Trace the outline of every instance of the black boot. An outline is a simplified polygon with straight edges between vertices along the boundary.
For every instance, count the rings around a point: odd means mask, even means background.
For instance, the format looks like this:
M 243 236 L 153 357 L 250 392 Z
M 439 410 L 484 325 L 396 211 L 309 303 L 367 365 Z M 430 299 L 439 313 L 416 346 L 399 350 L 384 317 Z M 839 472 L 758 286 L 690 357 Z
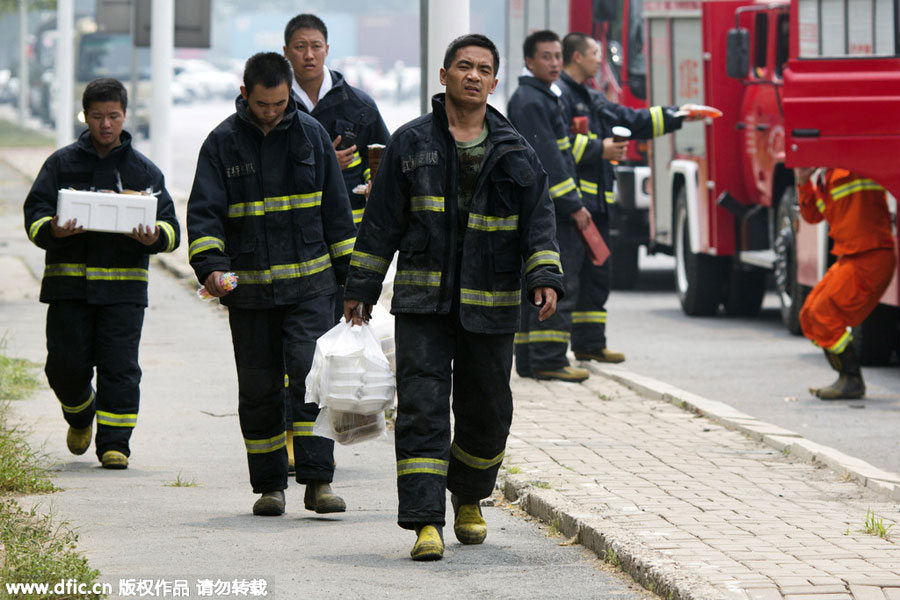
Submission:
M 865 393 L 865 387 L 862 377 L 858 358 L 852 344 L 848 344 L 845 350 L 840 355 L 825 351 L 826 357 L 831 366 L 839 372 L 839 377 L 834 383 L 827 387 L 818 389 L 810 388 L 811 393 L 823 400 L 856 399 L 864 397 Z

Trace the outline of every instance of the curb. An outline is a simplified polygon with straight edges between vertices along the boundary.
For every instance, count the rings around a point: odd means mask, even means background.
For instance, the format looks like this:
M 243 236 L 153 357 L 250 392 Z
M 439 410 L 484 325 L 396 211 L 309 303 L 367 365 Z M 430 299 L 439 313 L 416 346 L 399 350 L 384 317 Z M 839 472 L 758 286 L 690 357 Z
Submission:
M 522 477 L 500 471 L 497 486 L 508 500 L 518 504 L 529 514 L 556 528 L 563 534 L 593 552 L 601 559 L 621 569 L 645 588 L 668 600 L 713 600 L 746 599 L 746 594 L 723 595 L 727 592 L 699 579 L 685 576 L 671 557 L 644 546 L 639 538 L 627 530 L 574 505 L 553 490 L 536 488 Z M 900 475 L 884 471 L 832 448 L 813 442 L 790 430 L 761 421 L 722 402 L 710 400 L 663 382 L 631 372 L 621 367 L 581 363 L 594 374 L 616 382 L 651 399 L 664 401 L 696 414 L 802 460 L 825 465 L 843 477 L 856 481 L 862 486 L 885 495 L 894 500 L 900 500 Z M 592 378 L 583 383 L 591 388 Z

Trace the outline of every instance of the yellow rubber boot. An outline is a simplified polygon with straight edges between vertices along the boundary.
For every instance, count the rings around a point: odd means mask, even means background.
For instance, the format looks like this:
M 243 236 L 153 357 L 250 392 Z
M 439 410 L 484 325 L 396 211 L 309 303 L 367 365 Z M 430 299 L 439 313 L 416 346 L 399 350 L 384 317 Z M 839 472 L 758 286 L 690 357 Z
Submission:
M 295 459 L 293 443 L 293 430 L 286 430 L 285 433 L 287 454 L 288 456 L 288 475 L 292 475 L 295 474 Z
M 128 458 L 124 453 L 114 450 L 104 451 L 101 457 L 101 464 L 104 469 L 127 469 L 128 465 Z
M 458 541 L 463 544 L 469 545 L 480 544 L 484 542 L 487 532 L 487 528 L 486 523 L 481 513 L 480 505 L 477 501 L 473 503 L 462 503 L 458 497 L 451 495 L 451 502 L 453 506 L 455 515 L 454 526 L 454 532 Z
M 418 532 L 417 540 L 410 553 L 411 557 L 414 561 L 430 561 L 439 560 L 443 557 L 444 545 L 440 531 L 435 525 L 425 525 Z
M 82 428 L 75 428 L 70 426 L 68 429 L 66 442 L 69 450 L 72 454 L 79 455 L 84 454 L 90 445 L 92 437 L 92 424 Z

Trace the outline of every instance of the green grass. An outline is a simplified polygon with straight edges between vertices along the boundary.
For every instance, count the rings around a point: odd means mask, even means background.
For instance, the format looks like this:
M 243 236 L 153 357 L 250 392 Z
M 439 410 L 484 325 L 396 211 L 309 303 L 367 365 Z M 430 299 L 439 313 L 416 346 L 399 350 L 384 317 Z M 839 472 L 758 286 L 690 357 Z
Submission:
M 882 519 L 876 519 L 874 511 L 869 508 L 864 526 L 861 532 L 879 537 L 883 539 L 888 539 L 890 536 L 890 529 L 894 526 L 892 524 L 885 527 Z
M 0 145 L 7 147 L 46 146 L 53 146 L 54 142 L 53 138 L 41 132 L 36 131 L 24 128 L 16 124 L 4 119 L 0 119 Z
M 51 514 L 39 514 L 36 507 L 25 511 L 9 494 L 24 494 L 47 493 L 58 490 L 49 479 L 45 455 L 31 449 L 19 428 L 10 426 L 6 417 L 9 413 L 11 400 L 25 398 L 38 384 L 33 363 L 0 355 L 0 582 L 52 584 L 71 578 L 90 587 L 97 582 L 98 572 L 90 568 L 86 559 L 75 551 L 77 536 L 65 523 L 55 523 Z M 99 598 L 92 595 L 65 595 L 53 597 L 75 600 Z M 0 587 L 0 600 L 10 599 L 5 587 Z M 5 337 L 0 340 L 0 351 L 6 347 Z M 38 596 L 16 596 L 30 599 Z
M 507 469 L 507 473 L 510 474 L 519 474 L 522 472 L 521 468 L 520 468 L 516 466 L 512 466 Z
M 188 479 L 182 479 L 180 471 L 173 482 L 165 484 L 166 487 L 197 487 L 198 485 L 194 479 L 186 480 Z

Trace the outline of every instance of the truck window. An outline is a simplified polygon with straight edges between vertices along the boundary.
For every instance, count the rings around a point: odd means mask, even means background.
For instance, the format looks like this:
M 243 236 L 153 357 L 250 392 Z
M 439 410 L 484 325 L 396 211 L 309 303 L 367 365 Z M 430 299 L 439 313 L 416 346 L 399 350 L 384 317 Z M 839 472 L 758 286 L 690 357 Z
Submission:
M 778 15 L 777 20 L 777 28 L 776 51 L 775 62 L 776 76 L 780 79 L 789 57 L 789 40 L 790 18 L 788 13 L 783 13 Z
M 92 33 L 81 36 L 78 45 L 76 76 L 77 81 L 87 82 L 100 77 L 111 77 L 124 81 L 129 81 L 131 74 L 131 63 L 132 49 L 130 36 L 126 34 Z M 140 79 L 149 79 L 150 74 L 149 63 L 149 48 L 138 48 L 138 75 Z
M 643 0 L 631 0 L 630 7 L 628 29 L 628 84 L 635 98 L 646 99 L 646 57 L 644 49 L 644 31 Z
M 900 56 L 900 23 L 898 19 L 898 0 L 798 0 L 799 35 L 799 58 L 831 58 L 851 56 Z
M 755 77 L 760 78 L 764 77 L 765 71 L 767 64 L 768 30 L 768 17 L 766 13 L 760 12 L 755 15 L 754 22 L 754 55 L 753 72 Z

